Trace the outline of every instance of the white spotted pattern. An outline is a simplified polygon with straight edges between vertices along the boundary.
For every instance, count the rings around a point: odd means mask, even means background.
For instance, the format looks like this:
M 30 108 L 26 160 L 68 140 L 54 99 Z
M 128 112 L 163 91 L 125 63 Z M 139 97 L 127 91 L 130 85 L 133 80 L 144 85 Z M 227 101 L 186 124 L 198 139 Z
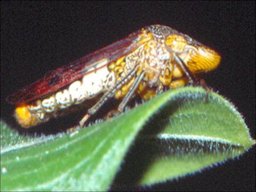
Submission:
M 109 72 L 106 66 L 98 69 L 94 71 L 92 71 L 87 74 L 80 80 L 75 81 L 66 88 L 42 100 L 38 100 L 33 104 L 29 106 L 30 112 L 36 116 L 39 120 L 43 121 L 47 121 L 51 115 L 53 113 L 62 109 L 65 109 L 75 104 L 76 105 L 81 103 L 88 99 L 95 97 L 95 96 L 112 88 L 115 84 L 115 77 L 113 72 Z

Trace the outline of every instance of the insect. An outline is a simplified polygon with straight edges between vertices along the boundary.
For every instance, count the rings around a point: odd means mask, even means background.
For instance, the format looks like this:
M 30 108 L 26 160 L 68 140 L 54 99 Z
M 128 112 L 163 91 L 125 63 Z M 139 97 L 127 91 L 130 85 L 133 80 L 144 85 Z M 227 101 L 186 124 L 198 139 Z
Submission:
M 22 127 L 27 128 L 40 124 L 58 116 L 59 113 L 69 109 L 77 105 L 87 105 L 88 101 L 102 93 L 102 95 L 94 105 L 90 107 L 84 117 L 80 120 L 80 125 L 84 124 L 90 116 L 94 115 L 111 97 L 119 101 L 118 111 L 122 112 L 133 96 L 137 96 L 144 100 L 148 100 L 164 90 L 171 89 L 197 83 L 196 76 L 199 73 L 211 71 L 219 65 L 221 58 L 217 52 L 193 39 L 189 36 L 179 32 L 167 26 L 159 25 L 152 25 L 143 28 L 112 44 L 79 59 L 65 66 L 59 68 L 47 74 L 41 79 L 19 90 L 15 93 L 6 98 L 8 102 L 16 105 L 15 112 L 15 116 L 18 122 Z

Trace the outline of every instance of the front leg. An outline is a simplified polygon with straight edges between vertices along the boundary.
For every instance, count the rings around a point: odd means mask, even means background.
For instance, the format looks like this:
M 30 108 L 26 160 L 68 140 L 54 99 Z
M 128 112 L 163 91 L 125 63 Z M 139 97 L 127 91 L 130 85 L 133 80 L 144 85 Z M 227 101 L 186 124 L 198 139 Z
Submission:
M 123 112 L 125 107 L 134 94 L 134 93 L 143 79 L 143 78 L 145 74 L 145 72 L 143 72 L 138 76 L 137 76 L 134 82 L 130 88 L 130 89 L 123 99 L 121 103 L 120 103 L 118 107 L 118 111 Z
M 175 54 L 174 55 L 174 59 L 184 73 L 188 80 L 188 83 L 192 85 L 194 85 L 198 84 L 198 80 L 197 79 L 191 72 L 181 58 Z
M 195 86 L 199 86 L 198 85 L 204 88 L 207 92 L 212 90 L 208 87 L 204 79 L 199 79 L 195 76 L 192 73 L 185 64 L 181 58 L 180 60 L 180 57 L 176 55 L 174 55 L 174 58 L 177 63 L 180 67 L 186 76 L 187 80 L 188 78 L 187 82 L 191 85 Z M 186 84 L 186 81 L 183 79 L 181 79 L 176 82 L 173 82 L 171 83 L 178 87 L 179 87 Z M 178 85 L 175 85 L 176 84 Z

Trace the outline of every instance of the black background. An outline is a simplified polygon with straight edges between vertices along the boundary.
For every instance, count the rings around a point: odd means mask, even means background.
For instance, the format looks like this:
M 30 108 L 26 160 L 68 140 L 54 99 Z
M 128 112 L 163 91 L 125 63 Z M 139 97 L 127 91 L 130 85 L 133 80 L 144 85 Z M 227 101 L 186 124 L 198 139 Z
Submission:
M 162 24 L 170 26 L 184 33 L 188 34 L 199 41 L 217 50 L 222 56 L 222 62 L 219 68 L 205 77 L 208 84 L 235 104 L 244 117 L 251 134 L 255 139 L 255 11 L 255 5 L 254 1 L 248 2 L 162 2 L 157 3 L 135 2 L 50 2 L 5 2 L 1 3 L 1 118 L 10 123 L 14 122 L 12 115 L 13 106 L 7 105 L 4 98 L 15 90 L 36 80 L 47 72 L 115 41 L 144 26 L 152 24 Z M 180 180 L 158 185 L 146 190 L 237 190 L 250 191 L 255 190 L 255 147 L 238 159 L 229 161 L 223 165 Z

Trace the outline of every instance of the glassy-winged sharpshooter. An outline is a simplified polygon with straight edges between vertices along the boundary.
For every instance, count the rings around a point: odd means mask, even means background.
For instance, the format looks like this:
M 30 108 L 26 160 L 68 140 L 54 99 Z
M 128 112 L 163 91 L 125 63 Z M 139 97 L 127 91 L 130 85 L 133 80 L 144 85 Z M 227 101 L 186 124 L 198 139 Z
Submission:
M 128 102 L 134 95 L 138 96 L 143 100 L 147 100 L 153 97 L 157 94 L 167 89 L 180 87 L 189 84 L 193 84 L 197 83 L 195 78 L 198 73 L 207 72 L 213 70 L 219 65 L 221 58 L 217 52 L 193 39 L 187 35 L 179 32 L 167 26 L 159 25 L 152 25 L 143 28 L 131 34 L 127 37 L 77 60 L 67 65 L 57 69 L 47 74 L 41 79 L 21 89 L 7 98 L 8 102 L 16 105 L 15 116 L 18 122 L 22 127 L 27 128 L 37 125 L 57 116 L 60 111 L 65 111 L 76 105 L 86 105 L 87 102 L 101 93 L 103 94 L 89 110 L 80 122 L 82 126 L 88 118 L 99 110 L 111 97 L 121 101 L 117 111 L 123 111 Z

